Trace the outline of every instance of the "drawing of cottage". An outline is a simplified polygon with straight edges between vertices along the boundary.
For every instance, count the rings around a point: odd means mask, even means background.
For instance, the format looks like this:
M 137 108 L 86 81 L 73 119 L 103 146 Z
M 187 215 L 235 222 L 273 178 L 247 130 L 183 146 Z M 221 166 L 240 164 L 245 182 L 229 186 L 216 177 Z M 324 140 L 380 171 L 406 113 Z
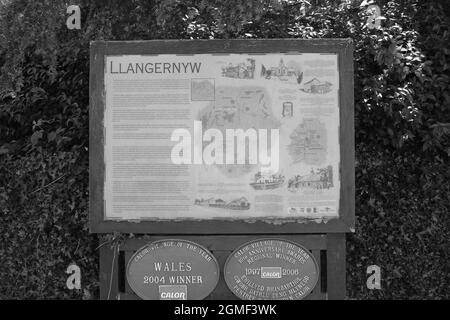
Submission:
M 294 185 L 295 188 L 304 188 L 306 187 L 318 189 L 323 187 L 325 182 L 321 181 L 320 175 L 311 170 L 311 173 L 307 175 L 297 177 L 295 180 Z
M 247 210 L 250 208 L 250 204 L 248 200 L 244 197 L 240 197 L 242 198 L 235 199 L 227 203 L 227 202 L 222 199 L 208 198 L 210 199 L 195 199 L 194 204 L 196 205 L 222 209 L 241 210 Z
M 201 198 L 203 199 L 195 199 L 195 205 L 208 206 L 215 203 L 215 199 L 213 198 L 205 199 Z
M 277 175 L 273 174 L 263 174 L 259 172 L 254 175 L 253 183 L 252 181 L 250 184 L 255 190 L 260 190 L 275 189 L 280 187 L 284 184 L 285 178 L 280 174 Z
M 227 206 L 229 209 L 240 210 L 249 209 L 250 205 L 250 204 L 246 198 L 245 197 L 241 197 L 241 198 L 234 200 L 228 203 Z
M 328 189 L 333 187 L 332 166 L 328 166 L 324 168 L 318 168 L 315 172 L 312 168 L 310 173 L 305 175 L 298 175 L 288 180 L 288 190 L 292 192 L 301 189 Z
M 236 65 L 234 65 L 230 62 L 228 66 L 222 67 L 222 76 L 231 78 L 248 79 L 253 79 L 254 77 L 255 65 L 255 60 L 253 59 L 248 58 L 247 57 L 246 62 L 242 62 Z
M 216 199 L 213 204 L 210 205 L 215 206 L 223 206 L 227 203 L 223 200 L 221 199 Z
M 313 79 L 303 84 L 303 88 L 299 90 L 309 93 L 318 94 L 323 94 L 331 91 L 332 84 L 330 82 L 326 81 L 322 82 L 318 79 L 317 78 L 313 78 Z

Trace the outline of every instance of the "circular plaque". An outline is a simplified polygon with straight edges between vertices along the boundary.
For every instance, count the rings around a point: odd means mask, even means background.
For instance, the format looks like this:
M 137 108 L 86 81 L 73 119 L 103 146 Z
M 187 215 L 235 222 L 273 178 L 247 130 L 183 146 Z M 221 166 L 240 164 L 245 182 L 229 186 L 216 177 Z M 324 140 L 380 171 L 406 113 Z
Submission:
M 314 288 L 318 280 L 319 272 L 318 264 L 315 259 L 307 249 L 293 242 L 277 239 L 258 239 L 245 244 L 234 251 L 228 258 L 225 265 L 224 274 L 226 283 L 230 290 L 238 297 L 245 300 L 300 300 L 307 296 Z
M 199 300 L 208 296 L 214 289 L 218 283 L 220 271 L 218 263 L 214 256 L 205 248 L 198 244 L 186 240 L 172 239 L 167 239 L 154 242 L 146 245 L 137 251 L 131 258 L 127 266 L 126 274 L 129 285 L 136 294 L 143 299 L 150 300 Z

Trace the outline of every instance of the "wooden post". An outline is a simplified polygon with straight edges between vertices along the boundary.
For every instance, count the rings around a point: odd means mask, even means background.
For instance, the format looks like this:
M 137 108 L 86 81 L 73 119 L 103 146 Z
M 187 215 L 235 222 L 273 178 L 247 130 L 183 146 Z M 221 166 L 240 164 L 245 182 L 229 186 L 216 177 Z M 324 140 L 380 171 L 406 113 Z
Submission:
M 118 295 L 118 270 L 119 266 L 118 262 L 119 250 L 118 246 L 111 248 L 108 244 L 100 248 L 100 300 L 115 300 Z
M 327 291 L 329 300 L 343 300 L 346 296 L 346 258 L 345 237 L 345 233 L 329 233 L 327 236 Z

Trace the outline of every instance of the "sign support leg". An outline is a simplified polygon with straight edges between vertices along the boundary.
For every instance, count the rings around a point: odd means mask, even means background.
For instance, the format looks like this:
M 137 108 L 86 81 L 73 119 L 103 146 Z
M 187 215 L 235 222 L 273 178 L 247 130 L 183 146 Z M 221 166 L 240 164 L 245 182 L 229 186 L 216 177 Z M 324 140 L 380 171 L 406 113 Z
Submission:
M 343 300 L 346 296 L 346 254 L 345 233 L 329 233 L 327 236 L 327 291 L 329 300 Z
M 100 247 L 100 300 L 113 300 L 117 299 L 118 293 L 118 281 L 119 255 L 118 251 L 116 247 L 112 248 L 107 245 Z

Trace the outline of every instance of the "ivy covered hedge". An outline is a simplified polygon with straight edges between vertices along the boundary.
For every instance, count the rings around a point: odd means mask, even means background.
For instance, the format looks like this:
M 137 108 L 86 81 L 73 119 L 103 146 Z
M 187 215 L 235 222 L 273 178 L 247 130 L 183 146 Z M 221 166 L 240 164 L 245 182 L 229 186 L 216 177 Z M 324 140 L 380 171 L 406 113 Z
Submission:
M 80 0 L 82 19 L 81 30 L 68 30 L 65 24 L 67 2 L 59 0 L 11 0 L 0 2 L 0 76 L 12 85 L 0 93 L 0 262 L 0 298 L 27 298 L 88 299 L 98 297 L 98 246 L 104 240 L 88 233 L 88 155 L 89 41 L 96 40 L 195 39 L 224 38 L 353 38 L 355 47 L 356 205 L 357 224 L 355 233 L 348 236 L 347 273 L 348 297 L 355 299 L 386 298 L 449 299 L 450 280 L 447 270 L 449 261 L 450 151 L 449 135 L 450 129 L 450 8 L 447 1 L 376 1 L 382 12 L 382 28 L 369 30 L 366 26 L 368 1 L 345 1 L 245 0 L 223 1 L 215 0 L 95 1 Z M 66 289 L 66 267 L 73 262 L 80 266 L 82 273 L 82 291 Z M 380 265 L 382 273 L 382 290 L 369 291 L 366 286 L 366 267 L 373 264 Z
M 356 180 L 356 232 L 348 236 L 347 248 L 348 296 L 360 299 L 378 298 L 389 299 L 449 299 L 450 275 L 448 271 L 450 254 L 449 247 L 450 232 L 449 225 L 450 166 L 447 159 L 436 157 L 428 157 L 413 149 L 400 151 L 359 143 L 357 147 Z M 382 290 L 367 290 L 365 268 L 374 264 L 381 267 L 382 279 Z

